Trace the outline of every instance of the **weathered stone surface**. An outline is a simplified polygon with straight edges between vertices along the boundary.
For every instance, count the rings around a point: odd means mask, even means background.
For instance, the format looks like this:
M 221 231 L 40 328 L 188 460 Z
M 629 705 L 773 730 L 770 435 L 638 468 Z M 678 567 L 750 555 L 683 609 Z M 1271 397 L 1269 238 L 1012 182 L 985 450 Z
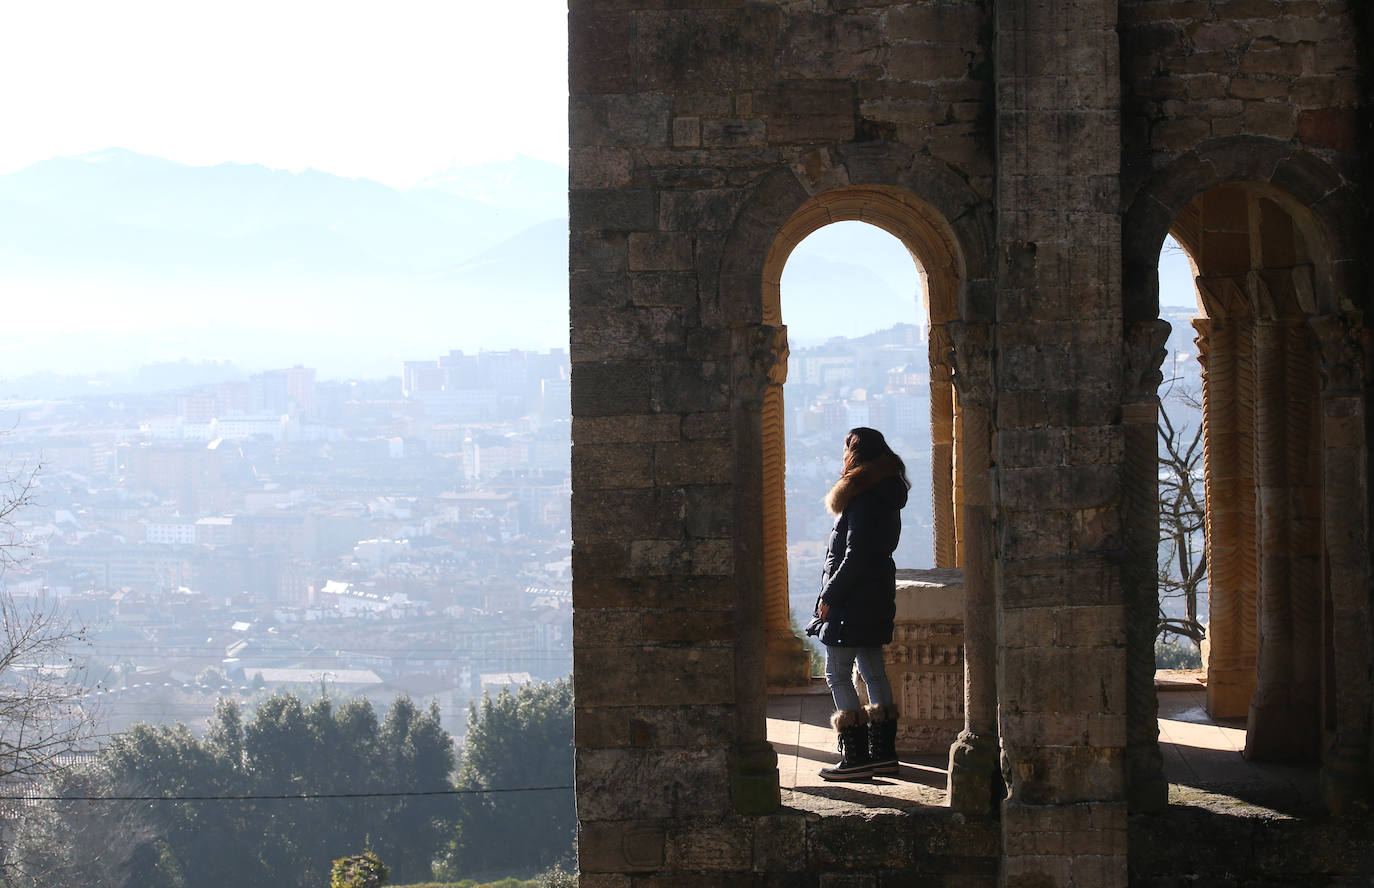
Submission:
M 1153 386 L 1123 355 L 1128 328 L 1156 317 L 1158 246 L 1171 230 L 1194 254 L 1213 310 L 1257 280 L 1267 300 L 1304 300 L 1300 312 L 1353 312 L 1367 301 L 1367 164 L 1360 154 L 1361 40 L 1374 39 L 1345 3 L 1295 0 L 1008 0 L 996 4 L 854 0 L 800 4 L 722 0 L 572 0 L 570 7 L 570 269 L 574 429 L 573 559 L 583 884 L 630 888 L 698 886 L 1125 886 L 1127 877 L 1127 646 L 1139 658 L 1140 633 L 1126 634 L 1126 600 L 1156 566 L 1138 536 L 1156 467 L 1134 435 Z M 953 336 L 954 389 L 941 509 L 952 553 L 956 524 L 974 623 L 962 651 L 953 638 L 963 614 L 928 616 L 888 647 L 905 706 L 949 729 L 963 701 L 993 745 L 964 763 L 984 770 L 950 778 L 982 796 L 960 810 L 981 813 L 1001 794 L 999 756 L 1011 781 L 1001 821 L 871 812 L 809 820 L 795 812 L 745 818 L 731 808 L 728 751 L 761 745 L 768 644 L 782 610 L 767 602 L 760 525 L 771 505 L 762 497 L 766 404 L 781 264 L 793 231 L 842 218 L 877 221 L 908 238 L 930 277 L 933 321 Z M 1368 686 L 1348 690 L 1370 674 L 1367 514 L 1343 502 L 1367 503 L 1367 421 L 1340 399 L 1362 399 L 1368 378 L 1337 368 L 1321 433 L 1306 450 L 1322 467 L 1307 484 L 1240 501 L 1235 466 L 1211 479 L 1208 498 L 1261 518 L 1281 502 L 1306 510 L 1291 523 L 1293 559 L 1335 559 L 1321 594 L 1333 596 L 1337 698 L 1338 739 L 1330 770 L 1369 783 Z M 1209 449 L 1254 451 L 1236 420 L 1213 421 Z M 1132 846 L 1133 879 L 1152 888 L 1189 873 L 1145 866 Z M 1213 342 L 1209 374 L 1245 365 L 1219 339 Z M 1215 673 L 1217 689 L 1254 666 L 1230 664 Z M 1353 478 L 1359 494 L 1336 496 L 1334 477 Z M 1299 873 L 1296 861 L 1274 852 L 1274 872 Z M 1220 543 L 1211 552 L 1223 562 L 1244 547 Z M 1292 402 L 1318 404 L 1317 387 Z M 1219 886 L 1232 877 L 1200 867 Z

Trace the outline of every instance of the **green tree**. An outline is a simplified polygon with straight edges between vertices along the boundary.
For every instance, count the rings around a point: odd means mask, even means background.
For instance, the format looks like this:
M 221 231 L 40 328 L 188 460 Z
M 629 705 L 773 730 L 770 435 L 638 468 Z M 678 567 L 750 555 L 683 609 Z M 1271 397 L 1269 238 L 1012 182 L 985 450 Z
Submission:
M 523 686 L 515 695 L 503 690 L 495 699 L 487 695 L 470 714 L 457 783 L 460 789 L 494 791 L 463 796 L 456 837 L 450 842 L 440 869 L 450 878 L 502 874 L 531 876 L 572 859 L 576 819 L 573 791 L 574 761 L 572 739 L 573 694 L 570 678 L 555 682 Z
M 369 851 L 362 854 L 335 860 L 332 865 L 330 888 L 379 888 L 388 882 L 389 869 L 374 852 Z
M 49 888 L 94 884 L 148 888 L 209 888 L 266 885 L 316 888 L 328 880 L 330 861 L 353 848 L 374 846 L 389 860 L 404 861 L 407 880 L 425 878 L 455 815 L 435 805 L 452 795 L 367 797 L 366 793 L 448 792 L 454 764 L 452 741 L 439 725 L 437 711 L 420 712 L 407 697 L 395 701 L 382 726 L 370 704 L 360 700 L 336 707 L 326 698 L 304 706 L 298 697 L 282 694 L 265 699 L 246 725 L 236 704 L 222 700 L 204 739 L 197 739 L 183 726 L 138 726 L 112 739 L 89 770 L 60 789 L 67 796 L 154 796 L 179 801 L 52 804 L 24 840 L 33 857 L 27 884 Z

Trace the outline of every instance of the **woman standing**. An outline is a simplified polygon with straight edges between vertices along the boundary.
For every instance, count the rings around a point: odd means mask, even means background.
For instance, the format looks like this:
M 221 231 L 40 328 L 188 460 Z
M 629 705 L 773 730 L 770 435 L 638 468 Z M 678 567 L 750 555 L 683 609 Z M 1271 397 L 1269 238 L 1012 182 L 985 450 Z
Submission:
M 841 761 L 833 767 L 822 768 L 819 773 L 826 780 L 852 779 L 899 772 L 895 743 L 898 714 L 884 666 L 882 646 L 892 641 L 895 612 L 896 567 L 892 557 L 901 535 L 900 510 L 907 504 L 909 485 L 902 460 L 892 451 L 880 431 L 860 426 L 846 435 L 842 476 L 826 496 L 826 507 L 836 517 L 829 539 L 816 615 L 823 621 L 818 635 L 826 650 L 826 678 L 836 709 L 831 722 L 837 733 Z M 862 707 L 851 674 L 856 663 L 867 687 L 870 705 Z

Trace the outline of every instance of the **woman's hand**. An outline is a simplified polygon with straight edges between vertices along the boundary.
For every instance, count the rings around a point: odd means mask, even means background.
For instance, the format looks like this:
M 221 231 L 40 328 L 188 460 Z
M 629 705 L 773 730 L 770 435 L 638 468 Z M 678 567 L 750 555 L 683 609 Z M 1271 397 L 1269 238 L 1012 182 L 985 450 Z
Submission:
M 817 607 L 816 615 L 823 620 L 828 619 L 828 614 L 830 609 L 829 605 L 823 602 L 820 602 Z

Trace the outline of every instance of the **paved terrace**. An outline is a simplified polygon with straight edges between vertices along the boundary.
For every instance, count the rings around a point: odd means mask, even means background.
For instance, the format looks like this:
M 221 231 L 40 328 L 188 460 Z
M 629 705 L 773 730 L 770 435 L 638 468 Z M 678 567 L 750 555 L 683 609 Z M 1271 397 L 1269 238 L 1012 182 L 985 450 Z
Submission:
M 1245 722 L 1210 720 L 1205 711 L 1205 693 L 1195 675 L 1161 675 L 1158 686 L 1160 738 L 1172 804 L 1195 806 L 1220 814 L 1278 820 L 1319 814 L 1321 810 L 1316 768 L 1251 763 L 1244 758 Z M 833 705 L 822 681 L 811 687 L 769 698 L 768 737 L 778 754 L 784 806 L 824 815 L 864 809 L 906 810 L 914 807 L 946 805 L 946 761 L 944 756 L 904 757 L 900 775 L 853 782 L 829 783 L 817 776 L 818 767 L 838 761 L 829 720 Z

